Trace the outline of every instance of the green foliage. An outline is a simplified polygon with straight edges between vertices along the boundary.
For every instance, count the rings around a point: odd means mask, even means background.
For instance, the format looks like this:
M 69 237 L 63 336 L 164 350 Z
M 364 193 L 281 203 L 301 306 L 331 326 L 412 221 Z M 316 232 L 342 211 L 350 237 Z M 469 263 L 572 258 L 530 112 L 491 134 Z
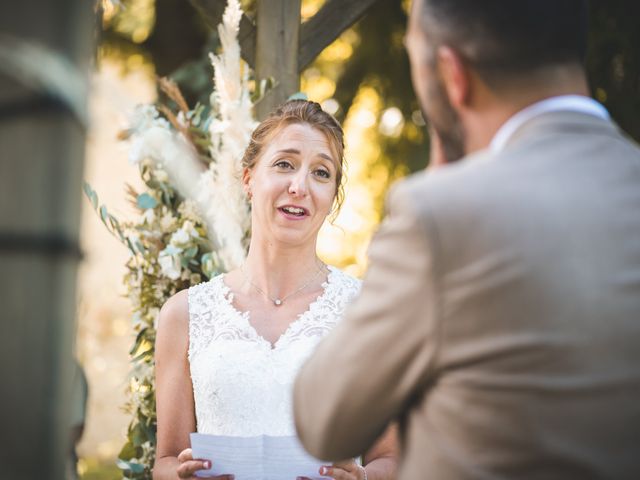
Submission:
M 109 232 L 129 249 L 131 253 L 135 255 L 136 252 L 130 238 L 126 236 L 120 223 L 113 215 L 109 214 L 106 205 L 99 205 L 98 195 L 87 182 L 84 182 L 83 189 L 85 194 L 91 202 L 93 207 L 98 213 L 101 220 Z
M 296 92 L 288 97 L 287 101 L 294 100 L 308 100 L 308 99 L 307 95 L 303 92 Z
M 276 83 L 273 77 L 269 77 L 260 79 L 251 95 L 251 100 L 254 105 L 261 101 L 269 90 L 273 89 Z
M 147 209 L 152 209 L 156 207 L 158 203 L 152 196 L 147 193 L 142 194 L 138 195 L 136 203 L 139 208 L 144 210 Z
M 101 461 L 95 458 L 80 458 L 79 465 L 80 478 L 83 480 L 114 480 L 121 477 L 121 470 L 112 461 L 106 462 Z
M 127 439 L 118 456 L 117 464 L 125 479 L 150 480 L 155 455 L 156 437 L 156 423 L 154 377 L 154 348 L 157 322 L 160 309 L 166 300 L 178 291 L 200 282 L 220 272 L 208 243 L 206 230 L 193 205 L 179 195 L 168 182 L 166 174 L 149 161 L 143 161 L 140 166 L 140 173 L 145 185 L 145 191 L 141 193 L 130 191 L 131 200 L 138 210 L 140 216 L 134 221 L 120 223 L 110 212 L 105 205 L 100 205 L 97 193 L 85 182 L 84 192 L 109 232 L 122 242 L 129 250 L 131 255 L 126 265 L 125 285 L 133 308 L 133 329 L 136 336 L 130 352 L 132 368 L 129 384 L 129 401 L 125 407 L 132 416 L 132 420 L 128 428 Z

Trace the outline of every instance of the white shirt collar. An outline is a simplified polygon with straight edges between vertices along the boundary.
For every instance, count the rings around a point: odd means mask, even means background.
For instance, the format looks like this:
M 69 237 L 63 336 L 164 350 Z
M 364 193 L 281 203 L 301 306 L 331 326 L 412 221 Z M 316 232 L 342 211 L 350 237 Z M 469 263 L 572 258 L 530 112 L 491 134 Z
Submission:
M 502 151 L 509 140 L 516 131 L 524 124 L 533 118 L 548 112 L 563 111 L 579 112 L 593 115 L 606 120 L 610 120 L 610 115 L 603 105 L 588 97 L 577 95 L 563 95 L 549 98 L 535 103 L 526 107 L 507 120 L 498 130 L 491 141 L 489 147 L 492 152 L 496 153 Z

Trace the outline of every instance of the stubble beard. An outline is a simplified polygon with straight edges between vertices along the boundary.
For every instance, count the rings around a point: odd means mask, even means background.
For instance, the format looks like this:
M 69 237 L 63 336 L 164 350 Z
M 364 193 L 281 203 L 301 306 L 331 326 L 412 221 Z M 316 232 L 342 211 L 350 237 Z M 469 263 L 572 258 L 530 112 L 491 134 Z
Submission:
M 427 110 L 423 105 L 423 114 L 439 138 L 442 146 L 444 157 L 448 163 L 455 162 L 461 159 L 466 155 L 465 151 L 466 135 L 460 117 L 451 104 L 437 67 L 434 66 L 435 71 L 433 77 L 434 81 L 430 82 L 427 89 L 427 96 L 431 108 Z

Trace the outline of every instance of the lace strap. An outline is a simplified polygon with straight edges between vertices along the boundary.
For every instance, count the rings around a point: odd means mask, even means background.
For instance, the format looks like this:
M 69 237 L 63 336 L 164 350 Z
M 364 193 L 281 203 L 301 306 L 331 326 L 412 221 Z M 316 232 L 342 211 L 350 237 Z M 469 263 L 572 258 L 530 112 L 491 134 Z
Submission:
M 321 337 L 330 332 L 343 317 L 345 309 L 359 292 L 361 281 L 349 275 L 334 267 L 330 267 L 328 282 L 324 284 L 325 290 L 324 294 L 315 301 L 311 303 L 307 311 L 300 315 L 291 325 L 279 341 L 281 347 L 303 337 Z
M 329 266 L 330 272 L 329 282 L 326 287 L 326 291 L 324 297 L 326 303 L 337 312 L 341 313 L 336 320 L 339 321 L 342 317 L 343 310 L 350 304 L 360 291 L 362 282 L 358 279 L 333 266 Z
M 189 344 L 188 357 L 190 362 L 194 355 L 209 344 L 215 335 L 215 328 L 217 313 L 216 304 L 219 304 L 218 297 L 223 296 L 221 276 L 217 276 L 207 282 L 193 286 L 188 289 L 189 323 Z

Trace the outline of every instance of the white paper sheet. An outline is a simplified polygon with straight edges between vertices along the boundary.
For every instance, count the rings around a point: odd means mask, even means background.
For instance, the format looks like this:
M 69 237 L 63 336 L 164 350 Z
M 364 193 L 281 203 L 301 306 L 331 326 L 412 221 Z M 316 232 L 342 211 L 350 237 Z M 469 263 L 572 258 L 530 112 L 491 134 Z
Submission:
M 202 477 L 225 474 L 234 474 L 236 480 L 294 480 L 300 476 L 318 480 L 328 478 L 319 475 L 319 468 L 323 465 L 329 465 L 331 462 L 322 462 L 312 457 L 304 450 L 296 436 L 275 437 L 271 436 L 241 437 L 220 436 L 191 433 L 191 443 L 193 458 L 210 460 L 212 464 L 212 469 L 197 471 L 197 476 Z

